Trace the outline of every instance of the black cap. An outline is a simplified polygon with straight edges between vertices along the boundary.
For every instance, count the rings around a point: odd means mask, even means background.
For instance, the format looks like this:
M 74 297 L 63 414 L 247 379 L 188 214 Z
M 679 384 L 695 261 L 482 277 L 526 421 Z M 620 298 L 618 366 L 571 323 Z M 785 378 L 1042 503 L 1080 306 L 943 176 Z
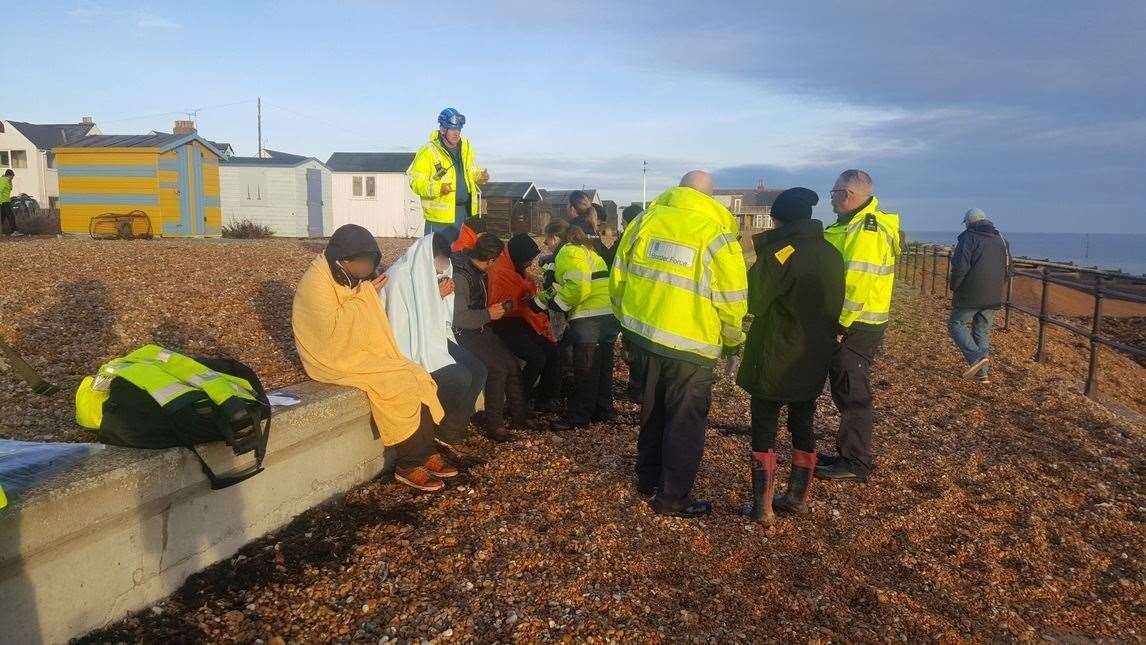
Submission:
M 508 245 L 508 249 L 509 255 L 515 266 L 519 266 L 527 264 L 533 260 L 541 252 L 538 246 L 528 233 L 520 233 L 510 238 Z
M 801 187 L 786 189 L 774 200 L 771 210 L 771 217 L 783 223 L 801 219 L 809 219 L 812 213 L 812 209 L 819 201 L 818 194 L 809 189 Z

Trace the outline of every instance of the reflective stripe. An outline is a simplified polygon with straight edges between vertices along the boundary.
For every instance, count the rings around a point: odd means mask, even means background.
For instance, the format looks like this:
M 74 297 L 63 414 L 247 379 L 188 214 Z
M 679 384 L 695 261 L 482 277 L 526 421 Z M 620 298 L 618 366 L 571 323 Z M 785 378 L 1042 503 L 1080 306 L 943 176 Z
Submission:
M 567 312 L 571 309 L 570 305 L 563 300 L 559 295 L 554 295 L 553 300 L 563 312 Z
M 855 311 L 862 311 L 863 307 L 863 303 L 861 303 L 845 299 L 842 307 L 846 310 Z
M 727 304 L 744 301 L 748 299 L 748 292 L 747 289 L 731 291 L 712 291 L 711 298 L 713 302 L 718 302 Z
M 628 329 L 653 341 L 674 349 L 681 349 L 699 354 L 705 357 L 715 359 L 719 357 L 722 347 L 715 345 L 711 345 L 690 339 L 658 329 L 634 318 L 626 315 L 619 320 Z
M 566 271 L 562 276 L 562 280 L 568 279 L 575 280 L 589 280 L 590 276 L 584 272 L 578 271 Z
M 694 280 L 665 271 L 644 266 L 638 264 L 631 267 L 629 273 L 636 276 L 682 288 L 697 294 L 702 295 L 700 286 Z
M 880 323 L 889 321 L 889 313 L 865 312 L 861 312 L 858 317 L 857 320 L 865 322 Z
M 614 311 L 610 308 L 606 308 L 602 309 L 579 310 L 569 316 L 569 320 L 573 320 L 583 318 L 605 315 L 612 315 Z
M 454 204 L 450 203 L 440 203 L 434 198 L 422 198 L 422 203 L 423 207 L 435 210 L 447 210 L 453 208 Z
M 705 250 L 706 265 L 721 250 L 726 246 L 736 241 L 727 235 L 722 233 L 722 234 L 711 242 Z
M 737 337 L 743 333 L 742 329 L 731 325 L 723 324 L 722 327 L 722 334 L 726 336 L 733 337 Z
M 889 275 L 895 272 L 895 266 L 885 266 L 877 264 L 855 260 L 850 260 L 847 264 L 847 270 L 854 270 L 877 275 Z
M 194 389 L 185 386 L 179 383 L 175 383 L 164 387 L 154 392 L 149 393 L 161 406 L 165 405 L 182 394 L 195 391 Z
M 174 353 L 169 350 L 163 349 L 157 353 L 157 360 L 161 362 L 167 362 L 171 358 Z

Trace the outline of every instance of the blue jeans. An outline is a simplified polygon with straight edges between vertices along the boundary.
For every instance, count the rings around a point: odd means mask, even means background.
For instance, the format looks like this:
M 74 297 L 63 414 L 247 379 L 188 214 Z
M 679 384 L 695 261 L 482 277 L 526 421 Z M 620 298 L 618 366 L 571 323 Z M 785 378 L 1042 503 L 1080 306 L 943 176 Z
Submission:
M 967 364 L 971 365 L 989 355 L 989 338 L 997 309 L 953 309 L 948 324 L 949 332 L 952 339 L 961 352 Z M 988 368 L 983 368 L 978 376 L 987 376 Z

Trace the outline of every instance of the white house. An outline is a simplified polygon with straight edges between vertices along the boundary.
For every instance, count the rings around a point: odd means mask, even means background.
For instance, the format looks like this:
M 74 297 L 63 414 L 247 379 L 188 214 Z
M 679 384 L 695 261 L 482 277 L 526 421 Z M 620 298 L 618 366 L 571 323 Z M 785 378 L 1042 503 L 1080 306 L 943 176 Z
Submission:
M 326 163 L 332 173 L 332 188 L 334 208 L 334 228 L 349 223 L 361 225 L 379 237 L 416 237 L 422 234 L 424 223 L 420 201 L 410 188 L 407 172 L 415 153 L 369 153 L 335 152 Z
M 102 134 L 90 117 L 84 117 L 80 123 L 70 124 L 34 124 L 16 121 L 0 120 L 0 174 L 11 168 L 16 173 L 13 186 L 13 195 L 26 194 L 36 199 L 43 208 L 56 207 L 59 197 L 58 177 L 52 148 L 68 144 L 85 136 Z
M 274 158 L 254 157 L 232 157 L 219 161 L 222 220 L 224 225 L 246 220 L 270 227 L 278 237 L 327 237 L 335 228 L 333 214 L 331 173 L 325 164 L 313 158 L 277 153 Z

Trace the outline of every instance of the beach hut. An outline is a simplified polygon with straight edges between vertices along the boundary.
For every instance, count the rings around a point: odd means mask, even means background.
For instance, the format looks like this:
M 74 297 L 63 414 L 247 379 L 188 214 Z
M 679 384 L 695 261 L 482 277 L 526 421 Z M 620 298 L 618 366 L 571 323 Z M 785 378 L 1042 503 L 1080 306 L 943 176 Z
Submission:
M 277 237 L 325 237 L 333 233 L 334 225 L 331 193 L 332 185 L 331 173 L 325 164 L 313 158 L 276 152 L 272 157 L 233 157 L 221 160 L 219 165 L 223 222 L 227 225 L 245 220 L 271 228 Z
M 487 221 L 486 225 L 488 231 L 504 236 L 520 233 L 529 233 L 542 234 L 548 222 L 548 218 L 543 218 L 539 205 L 542 198 L 533 182 L 490 182 L 481 187 L 482 212 Z
M 54 149 L 60 189 L 60 227 L 64 234 L 90 234 L 93 219 L 109 213 L 126 214 L 136 211 L 144 215 L 133 223 L 133 232 L 138 235 L 148 226 L 152 235 L 171 237 L 220 236 L 221 230 L 219 159 L 224 155 L 211 143 L 193 132 L 175 134 L 157 133 L 142 135 L 109 135 L 87 136 Z

